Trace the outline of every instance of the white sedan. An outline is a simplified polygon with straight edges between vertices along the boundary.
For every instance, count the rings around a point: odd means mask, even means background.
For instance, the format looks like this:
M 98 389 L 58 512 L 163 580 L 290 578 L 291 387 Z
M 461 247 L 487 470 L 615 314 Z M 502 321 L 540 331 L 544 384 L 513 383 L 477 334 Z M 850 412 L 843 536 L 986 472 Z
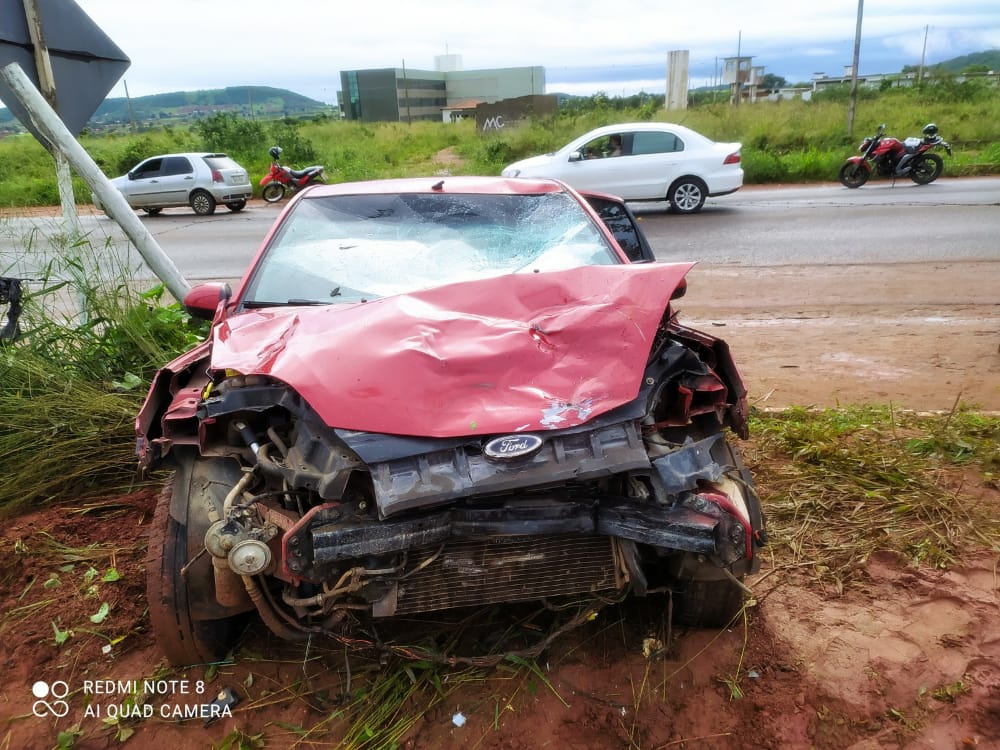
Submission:
M 707 198 L 733 193 L 742 186 L 741 144 L 715 142 L 684 126 L 666 123 L 643 122 L 611 125 L 598 128 L 580 136 L 554 153 L 532 157 L 509 165 L 501 172 L 504 177 L 545 177 L 558 179 L 579 190 L 598 191 L 616 195 L 628 201 L 668 201 L 676 213 L 692 213 L 700 211 Z

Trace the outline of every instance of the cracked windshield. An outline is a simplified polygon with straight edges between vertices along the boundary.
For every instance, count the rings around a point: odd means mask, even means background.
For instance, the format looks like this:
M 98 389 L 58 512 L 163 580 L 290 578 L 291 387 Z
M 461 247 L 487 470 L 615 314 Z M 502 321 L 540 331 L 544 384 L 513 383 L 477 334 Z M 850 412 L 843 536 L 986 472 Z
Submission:
M 249 306 L 300 304 L 356 303 L 441 285 L 509 274 L 564 270 L 585 265 L 608 265 L 620 262 L 596 224 L 569 195 L 559 193 L 536 195 L 439 195 L 417 194 L 332 196 L 302 200 L 289 215 L 255 273 L 242 304 Z

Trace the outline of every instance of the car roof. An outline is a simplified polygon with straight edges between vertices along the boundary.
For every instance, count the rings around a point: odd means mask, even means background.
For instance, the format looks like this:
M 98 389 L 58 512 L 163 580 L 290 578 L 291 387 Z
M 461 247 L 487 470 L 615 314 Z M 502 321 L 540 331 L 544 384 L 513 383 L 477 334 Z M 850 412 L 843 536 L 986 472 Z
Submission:
M 490 176 L 430 176 L 426 177 L 400 178 L 318 185 L 310 189 L 306 197 L 318 197 L 342 195 L 413 193 L 523 195 L 565 192 L 571 192 L 562 182 L 552 179 L 521 179 Z
M 142 161 L 144 161 L 152 158 L 161 158 L 181 156 L 188 157 L 227 157 L 227 154 L 219 152 L 178 152 L 176 153 L 160 154 L 148 157 Z
M 583 135 L 590 137 L 598 137 L 624 131 L 659 131 L 668 130 L 676 133 L 688 135 L 699 139 L 710 140 L 705 136 L 683 125 L 665 122 L 629 122 L 607 125 L 594 129 Z

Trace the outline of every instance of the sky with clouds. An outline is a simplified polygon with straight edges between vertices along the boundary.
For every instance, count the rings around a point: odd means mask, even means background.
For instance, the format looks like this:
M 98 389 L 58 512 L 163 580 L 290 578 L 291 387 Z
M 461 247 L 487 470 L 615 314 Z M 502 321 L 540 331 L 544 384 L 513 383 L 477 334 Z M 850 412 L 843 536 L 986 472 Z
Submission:
M 137 95 L 254 84 L 286 88 L 322 101 L 335 103 L 341 70 L 394 67 L 433 70 L 436 55 L 460 55 L 463 69 L 527 66 L 545 67 L 547 93 L 628 95 L 640 91 L 663 94 L 667 52 L 688 49 L 691 87 L 712 84 L 721 73 L 721 59 L 739 54 L 753 57 L 753 64 L 793 82 L 808 81 L 818 72 L 839 77 L 853 57 L 859 0 L 820 0 L 792 3 L 787 0 L 705 0 L 673 4 L 658 0 L 445 0 L 344 2 L 329 0 L 76 0 L 78 5 L 131 60 L 131 66 L 108 96 Z M 905 65 L 931 64 L 972 52 L 1000 48 L 1000 0 L 867 0 L 863 7 L 859 73 L 896 73 Z

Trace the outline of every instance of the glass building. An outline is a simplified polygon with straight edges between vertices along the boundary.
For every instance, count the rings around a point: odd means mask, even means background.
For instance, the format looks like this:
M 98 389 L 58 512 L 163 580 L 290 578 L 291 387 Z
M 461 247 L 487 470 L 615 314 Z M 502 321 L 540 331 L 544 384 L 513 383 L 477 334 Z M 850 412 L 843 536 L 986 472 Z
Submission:
M 544 94 L 545 86 L 544 68 L 540 66 L 474 70 L 444 70 L 434 71 L 393 68 L 341 71 L 341 108 L 346 119 L 370 122 L 393 121 L 441 120 L 443 111 L 458 103 L 473 100 L 485 103 L 494 103 L 505 99 Z

